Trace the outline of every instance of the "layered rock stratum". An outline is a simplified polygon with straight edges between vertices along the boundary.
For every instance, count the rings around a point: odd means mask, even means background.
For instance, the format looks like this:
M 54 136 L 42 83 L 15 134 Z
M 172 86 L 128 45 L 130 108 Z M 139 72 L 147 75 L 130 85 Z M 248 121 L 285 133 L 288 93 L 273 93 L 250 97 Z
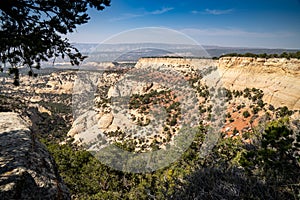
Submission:
M 263 100 L 267 103 L 274 105 L 275 107 L 286 106 L 292 110 L 300 110 L 300 59 L 272 58 L 264 59 L 266 58 L 238 57 L 223 57 L 218 60 L 187 58 L 141 58 L 136 65 L 137 68 L 145 68 L 152 67 L 157 68 L 166 67 L 170 67 L 178 71 L 183 71 L 187 73 L 193 70 L 200 70 L 205 66 L 215 66 L 217 67 L 220 80 L 224 87 L 231 90 L 242 90 L 246 88 L 257 88 L 263 90 L 264 94 Z
M 286 106 L 290 110 L 300 110 L 300 75 L 299 71 L 300 67 L 300 60 L 296 59 L 276 58 L 262 59 L 264 58 L 238 57 L 223 57 L 217 60 L 210 59 L 190 58 L 154 57 L 152 58 L 140 58 L 133 69 L 126 73 L 121 75 L 111 74 L 103 74 L 96 79 L 92 81 L 101 93 L 95 100 L 98 106 L 92 116 L 94 122 L 91 130 L 86 126 L 91 123 L 90 117 L 85 114 L 76 119 L 74 124 L 68 135 L 74 137 L 77 141 L 82 139 L 87 141 L 91 141 L 99 130 L 103 133 L 108 132 L 108 135 L 115 135 L 112 132 L 119 130 L 119 126 L 127 120 L 122 116 L 117 113 L 113 113 L 111 98 L 122 94 L 137 95 L 137 98 L 143 99 L 145 95 L 150 97 L 150 101 L 154 99 L 151 91 L 168 91 L 158 81 L 164 79 L 153 74 L 170 70 L 178 73 L 178 77 L 174 76 L 167 80 L 168 83 L 176 85 L 176 79 L 185 79 L 195 90 L 199 99 L 192 106 L 196 108 L 201 108 L 205 110 L 206 114 L 201 114 L 200 120 L 205 124 L 210 125 L 212 120 L 209 116 L 215 114 L 213 105 L 213 111 L 206 112 L 209 110 L 209 105 L 214 104 L 218 100 L 220 104 L 228 106 L 223 112 L 231 115 L 227 120 L 223 119 L 221 115 L 216 116 L 213 120 L 219 120 L 219 127 L 222 131 L 227 132 L 232 136 L 235 128 L 239 131 L 251 131 L 253 126 L 257 126 L 263 115 L 267 114 L 276 118 L 275 112 L 267 113 L 268 106 L 273 106 L 277 108 Z M 263 105 L 257 108 L 257 101 L 253 95 L 249 97 L 242 96 L 238 97 L 234 97 L 232 101 L 228 100 L 224 101 L 212 96 L 217 95 L 222 88 L 227 89 L 230 93 L 234 91 L 243 91 L 247 88 L 251 91 L 261 93 Z M 131 123 L 136 125 L 147 126 L 147 119 L 152 120 L 151 116 L 145 115 L 136 108 L 131 108 L 129 112 L 131 116 Z M 164 134 L 159 132 L 153 131 L 153 138 L 144 138 L 151 143 L 156 133 L 160 136 L 156 141 L 160 142 L 164 140 Z M 163 129 L 170 135 L 176 135 L 176 131 L 178 127 L 171 126 Z M 91 86 L 86 84 L 80 85 L 79 83 L 74 91 L 85 90 Z M 134 135 L 131 137 L 126 138 L 142 145 L 145 143 L 139 143 Z M 249 118 L 243 116 L 243 112 L 252 110 Z M 128 80 L 133 77 L 141 80 L 137 83 Z M 115 141 L 124 141 L 125 138 L 115 138 Z M 153 106 L 151 102 L 143 104 L 149 107 Z M 169 134 L 168 129 L 175 129 L 174 133 Z M 148 75 L 143 75 L 143 70 L 147 71 Z M 182 98 L 179 94 L 177 101 Z M 121 86 L 120 83 L 125 83 L 125 86 Z M 205 97 L 206 92 L 211 94 Z M 259 109 L 259 111 L 253 111 L 253 109 Z M 159 99 L 167 97 L 160 96 Z M 138 104 L 136 99 L 132 100 Z M 81 100 L 79 105 L 82 107 Z M 144 108 L 147 114 L 148 110 Z M 241 105 L 242 109 L 238 108 Z
M 0 137 L 1 141 L 0 146 L 0 199 L 70 199 L 70 195 L 68 189 L 59 175 L 57 167 L 53 159 L 50 155 L 45 146 L 35 139 L 33 134 L 30 129 L 28 124 L 18 114 L 11 112 L 2 112 L 0 115 Z
M 255 102 L 257 108 L 257 101 L 240 96 L 226 103 L 231 104 L 225 112 L 230 112 L 232 118 L 235 122 L 230 122 L 229 116 L 226 122 L 222 124 L 224 132 L 229 131 L 232 137 L 234 128 L 238 127 L 237 131 L 243 130 L 250 131 L 253 125 L 258 125 L 259 117 L 268 112 L 274 117 L 276 108 L 286 106 L 291 110 L 300 110 L 300 60 L 296 59 L 274 58 L 267 59 L 259 58 L 233 57 L 224 57 L 217 60 L 189 58 L 141 58 L 133 69 L 159 69 L 168 68 L 193 78 L 193 74 L 208 74 L 203 81 L 211 81 L 232 91 L 242 91 L 246 88 L 256 88 L 263 91 L 263 100 L 266 105 L 256 114 L 252 113 L 251 107 Z M 0 199 L 30 199 L 34 198 L 43 199 L 69 199 L 68 190 L 59 176 L 53 160 L 42 144 L 34 139 L 28 125 L 15 113 L 2 113 L 0 117 L 0 132 L 1 142 L 0 157 L 1 171 L 0 180 L 1 194 Z M 112 142 L 136 141 L 134 137 L 123 136 L 118 129 L 119 124 L 124 120 L 112 111 L 110 98 L 119 94 L 116 83 L 120 85 L 120 80 L 127 73 L 128 68 L 122 72 L 103 72 L 100 77 L 91 77 L 87 80 L 97 85 L 98 89 L 94 99 L 98 106 L 95 111 L 88 111 L 76 117 L 68 135 L 78 141 L 82 136 L 93 139 L 99 131 L 106 132 L 106 136 L 112 136 Z M 93 90 L 92 85 L 86 84 L 74 90 L 73 85 L 80 73 L 87 74 L 88 70 L 79 72 L 65 70 L 63 71 L 40 76 L 34 79 L 26 76 L 22 77 L 21 86 L 17 87 L 7 84 L 1 86 L 1 91 L 4 96 L 14 95 L 25 101 L 29 101 L 28 107 L 50 116 L 54 113 L 42 105 L 42 101 L 53 102 L 59 96 L 70 96 L 80 92 Z M 137 108 L 132 108 L 130 113 L 133 117 L 132 121 L 136 126 L 147 127 L 147 120 L 153 120 L 151 114 L 145 114 L 154 107 L 152 103 L 156 98 L 166 100 L 169 96 L 169 102 L 161 103 L 161 107 L 177 103 L 179 99 L 155 82 L 142 82 L 134 88 L 132 85 L 132 93 L 137 95 L 132 99 L 132 103 L 136 102 Z M 164 143 L 164 139 L 169 142 L 168 138 L 159 138 L 163 134 L 155 133 L 142 141 L 137 141 L 137 149 L 147 144 L 149 146 L 154 143 Z M 165 128 L 172 137 L 180 127 L 176 125 Z M 143 101 L 148 94 L 150 102 L 144 112 L 140 112 L 144 105 Z M 181 115 L 176 112 L 176 107 L 170 110 L 170 119 Z M 195 86 L 201 91 L 206 89 L 196 81 Z M 242 114 L 247 109 L 252 116 L 245 118 Z M 299 111 L 290 118 L 294 120 L 299 120 Z M 274 113 L 267 109 L 272 104 L 275 108 Z M 254 122 L 250 122 L 253 115 L 258 115 Z M 84 108 L 84 99 L 80 102 L 79 107 Z M 241 105 L 246 105 L 240 111 L 236 108 Z M 207 69 L 212 69 L 213 76 L 209 74 Z M 153 91 L 165 92 L 161 94 L 154 94 Z M 199 105 L 204 102 L 202 96 L 199 101 Z M 207 119 L 208 111 L 202 118 Z M 65 102 L 69 105 L 70 101 L 66 98 Z

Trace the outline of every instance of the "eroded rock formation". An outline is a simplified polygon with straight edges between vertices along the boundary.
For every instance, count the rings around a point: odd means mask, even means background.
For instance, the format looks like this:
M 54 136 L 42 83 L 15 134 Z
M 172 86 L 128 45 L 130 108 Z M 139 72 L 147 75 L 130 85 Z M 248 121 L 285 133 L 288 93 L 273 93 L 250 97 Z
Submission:
M 136 66 L 138 68 L 146 68 L 151 67 L 155 68 L 170 67 L 177 71 L 181 71 L 188 73 L 195 70 L 199 70 L 203 69 L 203 66 L 213 66 L 217 67 L 220 81 L 225 87 L 231 90 L 242 90 L 246 88 L 255 88 L 263 90 L 264 94 L 263 100 L 267 103 L 274 105 L 275 107 L 286 106 L 292 110 L 300 110 L 300 59 L 272 58 L 266 59 L 262 58 L 240 57 L 223 57 L 218 60 L 202 59 L 169 58 L 143 58 L 139 60 Z
M 0 199 L 70 199 L 70 195 L 67 188 L 59 175 L 55 162 L 46 149 L 44 145 L 43 145 L 33 137 L 33 133 L 30 131 L 29 126 L 18 114 L 10 112 L 0 113 L 0 167 Z
M 267 59 L 257 58 L 225 57 L 218 60 L 218 67 L 224 86 L 232 90 L 241 90 L 247 87 L 250 88 L 257 88 L 263 90 L 264 94 L 263 100 L 267 103 L 274 105 L 275 107 L 286 106 L 292 110 L 300 110 L 300 61 L 299 59 L 273 58 Z
M 110 98 L 116 96 L 125 96 L 131 94 L 143 95 L 148 94 L 150 90 L 158 92 L 163 89 L 158 84 L 160 77 L 158 76 L 148 76 L 142 73 L 148 70 L 151 75 L 154 72 L 163 72 L 172 69 L 178 77 L 171 76 L 166 82 L 176 85 L 176 78 L 191 82 L 195 79 L 194 86 L 199 88 L 200 92 L 205 91 L 205 87 L 201 87 L 202 84 L 209 86 L 209 91 L 212 95 L 218 93 L 218 89 L 223 87 L 231 91 L 242 91 L 247 88 L 259 91 L 261 90 L 263 94 L 262 99 L 266 105 L 271 105 L 277 108 L 286 106 L 289 110 L 300 110 L 300 59 L 273 58 L 265 59 L 261 58 L 235 57 L 223 57 L 218 60 L 191 58 L 141 58 L 132 70 L 120 76 L 114 73 L 110 74 L 102 74 L 101 78 L 93 82 L 98 88 L 100 95 L 95 98 L 95 102 L 98 102 L 98 106 L 93 115 L 86 113 L 79 117 L 75 118 L 73 126 L 67 135 L 74 137 L 77 142 L 83 138 L 88 141 L 95 139 L 97 135 L 97 131 L 104 132 L 116 131 L 119 125 L 125 122 L 126 119 L 117 113 L 112 113 Z M 228 107 L 228 112 L 234 112 L 231 117 L 235 124 L 231 123 L 224 125 L 224 130 L 232 130 L 236 127 L 240 130 L 250 130 L 252 125 L 257 125 L 259 120 L 256 116 L 252 119 L 243 117 L 243 112 L 251 108 L 252 100 L 242 97 L 234 100 L 232 105 Z M 132 108 L 130 112 L 132 119 L 139 119 L 140 115 Z M 235 108 L 240 106 L 240 104 L 247 107 L 238 112 Z M 76 87 L 82 90 L 89 87 L 87 83 L 86 86 Z M 138 84 L 130 79 L 142 79 Z M 260 113 L 256 112 L 257 116 L 265 114 L 265 110 Z M 199 103 L 203 102 L 204 98 L 199 97 Z M 161 79 L 166 78 L 167 73 L 162 75 Z M 119 91 L 123 83 L 125 83 L 123 90 Z M 79 106 L 84 107 L 81 100 Z M 200 78 L 202 82 L 197 82 Z M 206 117 L 203 122 L 207 122 Z M 144 124 L 143 120 L 139 123 Z M 147 116 L 142 118 L 146 120 Z M 152 80 L 148 78 L 152 77 Z

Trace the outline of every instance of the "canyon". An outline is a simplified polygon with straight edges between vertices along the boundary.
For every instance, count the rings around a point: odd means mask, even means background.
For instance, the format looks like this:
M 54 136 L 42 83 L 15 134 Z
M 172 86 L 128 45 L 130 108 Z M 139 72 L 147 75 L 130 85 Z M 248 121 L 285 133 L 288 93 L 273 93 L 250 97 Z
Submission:
M 236 136 L 243 132 L 252 131 L 254 127 L 258 125 L 262 119 L 271 116 L 274 120 L 280 111 L 272 111 L 267 108 L 273 106 L 275 110 L 280 109 L 285 107 L 294 112 L 293 119 L 299 120 L 300 100 L 300 60 L 296 59 L 276 58 L 267 58 L 269 59 L 246 57 L 222 57 L 218 60 L 194 58 L 155 57 L 141 58 L 134 67 L 124 74 L 117 74 L 113 71 L 111 74 L 101 73 L 100 78 L 94 81 L 95 86 L 103 93 L 95 99 L 97 106 L 96 111 L 92 108 L 76 119 L 68 135 L 75 138 L 75 141 L 82 143 L 98 140 L 97 130 L 101 132 L 101 138 L 108 134 L 114 135 L 113 133 L 119 130 L 121 123 L 127 123 L 126 127 L 133 125 L 143 124 L 147 124 L 154 118 L 147 114 L 153 104 L 148 102 L 145 108 L 139 104 L 146 114 L 143 114 L 139 108 L 133 104 L 135 108 L 130 110 L 127 116 L 123 113 L 125 107 L 117 113 L 112 112 L 114 108 L 112 100 L 116 96 L 137 95 L 137 99 L 133 100 L 135 103 L 139 98 L 143 101 L 144 96 L 149 96 L 153 100 L 152 91 L 167 91 L 166 85 L 162 86 L 161 82 L 167 83 L 169 87 L 175 87 L 180 79 L 187 83 L 191 84 L 196 90 L 198 100 L 193 103 L 192 107 L 197 108 L 199 107 L 208 111 L 211 104 L 212 110 L 205 112 L 197 119 L 207 125 L 212 125 L 211 120 L 218 120 L 219 128 L 231 137 Z M 173 130 L 173 132 L 167 131 L 153 134 L 149 137 L 142 138 L 142 142 L 136 139 L 137 135 L 134 134 L 120 138 L 118 136 L 113 138 L 111 142 L 122 142 L 126 141 L 140 144 L 137 149 L 141 151 L 140 147 L 147 143 L 147 148 L 157 141 L 160 145 L 158 147 L 163 148 L 162 141 L 172 141 L 173 137 L 181 127 L 175 124 L 174 127 L 167 125 L 163 130 Z M 215 114 L 214 109 L 219 106 L 214 105 L 216 101 L 227 106 L 223 111 L 223 115 L 216 116 L 212 118 L 210 116 Z M 221 89 L 225 89 L 230 96 L 234 96 L 232 100 L 223 100 L 217 97 Z M 75 91 L 82 89 L 90 88 L 90 83 L 87 85 L 79 81 L 76 87 Z M 246 93 L 244 96 L 232 95 L 232 93 Z M 138 82 L 132 83 L 131 78 L 139 79 Z M 249 117 L 244 117 L 244 112 L 249 112 Z M 258 99 L 262 105 L 257 106 Z M 124 87 L 119 84 L 126 82 Z M 248 91 L 253 92 L 252 98 Z M 186 95 L 179 95 L 179 99 Z M 223 117 L 225 114 L 232 117 Z M 261 100 L 256 98 L 260 95 Z M 161 95 L 160 98 L 167 98 Z M 157 139 L 156 134 L 160 135 Z M 206 96 L 202 94 L 207 92 Z
M 175 70 L 188 72 L 192 70 L 200 70 L 205 66 L 213 66 L 217 67 L 218 77 L 225 88 L 232 90 L 242 90 L 246 88 L 257 88 L 263 90 L 264 94 L 263 100 L 268 103 L 274 105 L 275 107 L 286 106 L 290 109 L 295 110 L 300 110 L 300 59 L 272 58 L 264 59 L 266 58 L 238 57 L 222 57 L 217 60 L 208 59 L 180 58 L 141 58 L 136 65 L 137 68 L 145 68 L 152 67 L 157 68 L 163 66 L 169 66 Z
M 58 174 L 53 158 L 48 154 L 43 145 L 38 142 L 33 136 L 35 131 L 42 132 L 47 135 L 50 131 L 51 140 L 57 140 L 60 146 L 74 140 L 73 145 L 81 145 L 98 140 L 102 137 L 106 137 L 108 142 L 116 144 L 126 149 L 135 144 L 133 151 L 146 152 L 157 148 L 162 150 L 167 143 L 172 144 L 175 136 L 181 128 L 181 119 L 184 115 L 179 108 L 182 102 L 189 102 L 194 109 L 184 111 L 194 112 L 200 116 L 193 116 L 198 123 L 194 123 L 189 126 L 220 124 L 218 128 L 224 133 L 223 137 L 233 137 L 240 138 L 245 143 L 251 143 L 250 139 L 244 139 L 242 134 L 253 131 L 267 116 L 271 120 L 281 117 L 280 112 L 288 110 L 288 115 L 295 133 L 299 133 L 300 87 L 300 60 L 281 58 L 223 57 L 217 60 L 194 58 L 172 58 L 162 57 L 158 58 L 141 58 L 135 66 L 131 65 L 127 68 L 118 67 L 118 62 L 97 74 L 93 71 L 83 70 L 79 71 L 64 69 L 35 77 L 21 76 L 21 85 L 17 87 L 12 85 L 13 80 L 7 77 L 2 77 L 1 97 L 9 100 L 0 105 L 3 112 L 0 117 L 1 125 L 1 136 L 3 140 L 0 159 L 3 169 L 1 177 L 2 189 L 7 197 L 16 197 L 22 184 L 27 182 L 29 190 L 36 187 L 42 195 L 69 197 L 69 192 Z M 156 109 L 155 102 L 159 109 L 165 109 L 166 113 L 159 117 L 167 119 L 161 128 L 162 132 L 152 129 L 153 134 L 142 137 L 136 134 L 125 135 L 118 125 L 127 122 L 146 130 L 149 123 L 156 119 L 155 112 L 151 113 L 151 109 Z M 91 94 L 89 102 L 79 99 L 78 105 L 82 110 L 72 119 L 71 101 L 81 92 Z M 111 99 L 117 100 L 119 94 L 133 96 L 128 99 L 128 113 L 124 114 L 122 110 L 116 109 Z M 182 87 L 176 88 L 177 84 L 187 82 L 194 89 L 197 99 L 191 101 L 183 95 L 186 88 Z M 64 126 L 62 135 L 53 136 L 54 132 L 53 127 L 58 127 L 61 121 L 65 121 L 69 126 Z M 226 116 L 219 115 L 212 105 L 215 101 L 226 106 L 223 111 Z M 125 81 L 132 77 L 139 78 L 141 72 L 152 72 L 143 76 L 150 79 L 139 79 L 138 83 L 134 81 Z M 221 96 L 218 102 L 218 95 L 224 87 L 226 99 Z M 34 124 L 40 120 L 44 122 L 34 128 Z M 28 154 L 27 161 L 22 158 L 23 154 Z M 36 159 L 43 160 L 44 165 L 40 165 Z M 155 77 L 155 72 L 166 73 Z M 27 197 L 26 187 L 22 197 Z M 84 77 L 83 81 L 78 81 L 78 77 Z M 42 124 L 46 130 L 39 130 Z M 93 62 L 93 69 L 98 66 Z M 17 157 L 20 162 L 13 162 Z M 176 91 L 183 91 L 180 95 Z M 15 156 L 12 152 L 19 152 Z M 102 136 L 98 137 L 100 131 Z M 166 83 L 165 87 L 161 82 Z M 127 85 L 131 90 L 126 89 Z M 166 87 L 170 86 L 171 90 Z M 6 112 L 12 111 L 17 113 Z M 124 120 L 127 115 L 128 119 Z

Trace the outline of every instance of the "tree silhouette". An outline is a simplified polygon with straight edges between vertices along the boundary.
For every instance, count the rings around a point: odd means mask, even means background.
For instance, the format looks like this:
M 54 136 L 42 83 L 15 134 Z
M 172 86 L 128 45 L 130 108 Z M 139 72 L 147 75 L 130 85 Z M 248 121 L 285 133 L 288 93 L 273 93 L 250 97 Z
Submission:
M 106 6 L 110 6 L 110 0 L 72 0 L 68 1 L 62 0 L 2 0 L 0 4 L 0 60 L 1 64 L 0 68 L 2 72 L 5 64 L 9 64 L 9 74 L 13 74 L 15 79 L 14 85 L 19 84 L 19 66 L 25 66 L 29 67 L 29 76 L 34 75 L 32 69 L 35 68 L 39 69 L 41 61 L 47 61 L 51 58 L 55 58 L 59 56 L 63 58 L 66 56 L 69 58 L 72 65 L 78 65 L 85 57 L 73 45 L 69 43 L 68 39 L 63 38 L 62 36 L 74 31 L 78 25 L 86 24 L 90 18 L 87 12 L 88 7 L 97 9 L 98 11 L 103 10 Z

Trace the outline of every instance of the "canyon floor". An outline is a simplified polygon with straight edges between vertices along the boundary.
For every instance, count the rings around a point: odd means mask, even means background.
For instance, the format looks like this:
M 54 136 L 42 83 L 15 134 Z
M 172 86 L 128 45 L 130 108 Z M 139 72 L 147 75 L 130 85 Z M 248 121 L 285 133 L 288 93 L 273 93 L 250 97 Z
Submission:
M 14 86 L 12 78 L 2 76 L 1 95 L 1 111 L 5 112 L 9 111 L 18 113 L 32 126 L 32 130 L 40 140 L 46 144 L 57 160 L 61 165 L 61 156 L 56 155 L 59 149 L 64 150 L 70 147 L 75 151 L 90 150 L 100 150 L 108 145 L 114 145 L 121 149 L 138 154 L 165 149 L 169 146 L 174 144 L 182 128 L 188 127 L 192 130 L 197 129 L 202 130 L 211 128 L 217 137 L 207 145 L 214 156 L 214 146 L 217 146 L 219 153 L 225 151 L 228 146 L 227 141 L 234 141 L 232 145 L 255 146 L 262 133 L 276 120 L 285 120 L 285 125 L 294 132 L 292 137 L 296 138 L 299 133 L 300 107 L 300 61 L 296 59 L 274 58 L 270 59 L 231 57 L 225 57 L 218 60 L 173 58 L 141 58 L 136 65 L 116 64 L 106 63 L 105 69 L 98 70 L 96 63 L 91 70 L 56 70 L 47 74 L 42 74 L 35 78 L 22 75 L 19 87 Z M 225 156 L 234 163 L 241 158 L 243 150 L 232 157 L 232 153 Z M 67 184 L 73 192 L 80 194 L 78 189 L 72 188 L 76 181 L 72 183 L 67 179 Z M 201 144 L 192 142 L 190 148 L 199 151 Z M 66 173 L 68 169 L 60 166 L 64 178 L 69 177 Z M 210 132 L 206 131 L 201 141 L 206 141 Z M 165 179 L 170 179 L 170 169 L 166 169 Z M 102 189 L 106 187 L 104 181 L 100 184 Z M 199 140 L 199 135 L 195 133 L 195 141 Z M 296 158 L 299 154 L 300 150 L 295 149 Z M 187 171 L 193 171 L 187 164 Z M 207 160 L 213 159 L 209 153 Z

